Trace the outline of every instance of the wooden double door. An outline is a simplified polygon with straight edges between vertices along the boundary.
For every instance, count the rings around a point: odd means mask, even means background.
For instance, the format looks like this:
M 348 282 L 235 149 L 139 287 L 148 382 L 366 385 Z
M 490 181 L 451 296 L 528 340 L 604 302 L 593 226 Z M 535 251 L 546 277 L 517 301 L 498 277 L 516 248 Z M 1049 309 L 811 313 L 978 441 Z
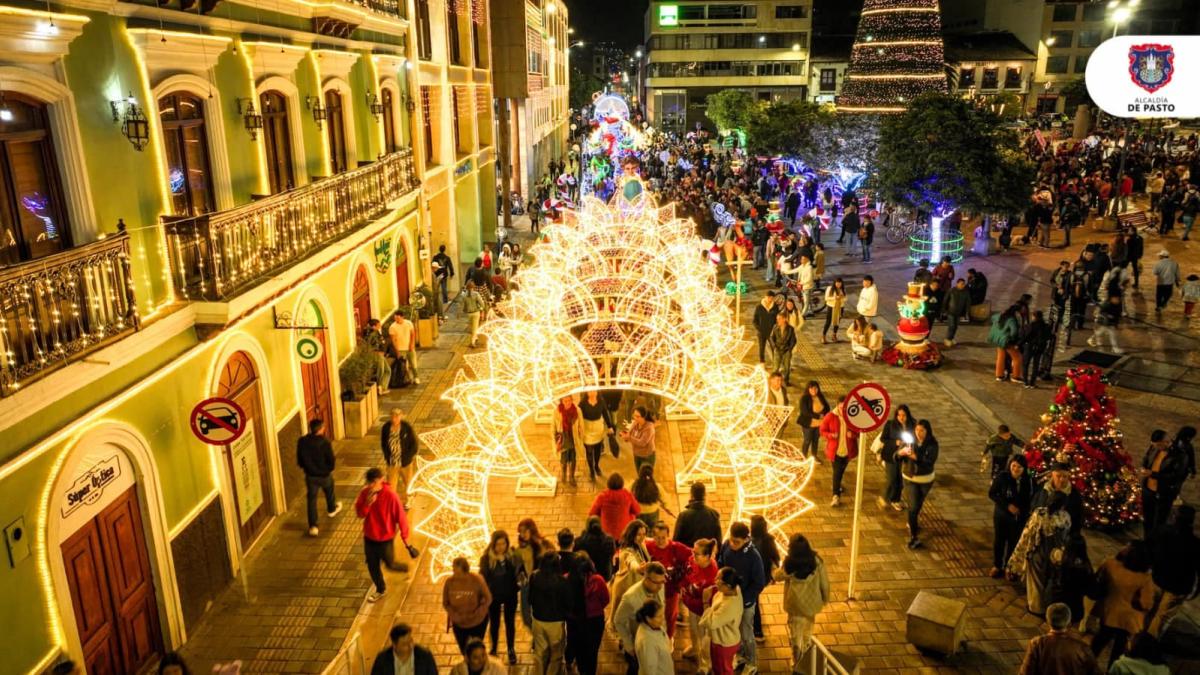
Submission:
M 163 645 L 155 588 L 137 495 L 137 489 L 134 485 L 63 543 L 62 552 L 79 638 L 82 645 L 85 670 L 90 675 L 120 675 L 142 673 L 151 668 L 162 655 Z

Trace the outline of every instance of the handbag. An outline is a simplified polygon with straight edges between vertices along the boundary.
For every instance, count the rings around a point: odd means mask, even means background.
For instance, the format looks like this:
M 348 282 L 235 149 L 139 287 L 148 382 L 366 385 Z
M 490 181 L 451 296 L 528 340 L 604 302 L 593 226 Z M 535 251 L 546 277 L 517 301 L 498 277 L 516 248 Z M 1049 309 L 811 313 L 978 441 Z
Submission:
M 609 449 L 611 453 L 614 458 L 619 458 L 620 452 L 620 445 L 618 440 L 615 435 L 608 435 L 608 443 Z

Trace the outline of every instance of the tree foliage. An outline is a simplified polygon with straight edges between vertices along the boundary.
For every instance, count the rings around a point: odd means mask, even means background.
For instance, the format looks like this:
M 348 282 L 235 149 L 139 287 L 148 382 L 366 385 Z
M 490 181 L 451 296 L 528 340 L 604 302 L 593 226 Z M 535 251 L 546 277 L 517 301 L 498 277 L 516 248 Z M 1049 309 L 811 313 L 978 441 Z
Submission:
M 714 94 L 709 95 L 706 100 L 706 116 L 722 131 L 747 128 L 758 106 L 750 93 L 739 89 L 727 89 Z
M 1021 152 L 1015 131 L 1002 127 L 1000 118 L 987 106 L 978 106 L 958 96 L 930 92 L 917 98 L 905 113 L 886 118 L 881 125 L 876 165 L 877 178 L 874 184 L 886 199 L 928 211 L 946 208 L 959 208 L 976 213 L 1002 213 L 1020 210 L 1027 203 L 1035 169 Z
M 603 81 L 589 72 L 585 72 L 577 68 L 572 68 L 570 73 L 569 88 L 569 104 L 573 109 L 578 110 L 591 103 L 593 94 L 604 89 Z
M 827 129 L 836 120 L 832 110 L 806 101 L 795 100 L 776 102 L 756 109 L 747 128 L 749 147 L 755 151 L 770 155 L 799 157 L 807 161 L 819 152 L 818 144 L 823 141 L 821 131 Z
M 1080 105 L 1085 105 L 1089 107 L 1094 107 L 1094 103 L 1087 88 L 1085 79 L 1082 77 L 1077 77 L 1064 84 L 1062 87 L 1061 92 L 1065 99 L 1065 109 L 1068 115 L 1074 115 L 1076 107 Z

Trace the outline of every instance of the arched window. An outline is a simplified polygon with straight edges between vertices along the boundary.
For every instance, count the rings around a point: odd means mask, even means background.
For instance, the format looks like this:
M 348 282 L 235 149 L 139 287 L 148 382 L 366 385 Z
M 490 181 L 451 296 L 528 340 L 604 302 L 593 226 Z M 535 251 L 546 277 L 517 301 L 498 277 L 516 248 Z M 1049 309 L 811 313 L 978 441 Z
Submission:
M 212 181 L 202 98 L 185 92 L 178 92 L 162 97 L 158 102 L 167 160 L 167 178 L 174 214 L 182 216 L 196 216 L 215 210 Z
M 341 94 L 337 90 L 331 89 L 325 92 L 326 122 L 326 127 L 330 157 L 331 169 L 334 174 L 345 172 L 347 168 L 347 156 L 345 136 L 344 114 Z
M 294 176 L 292 150 L 287 103 L 287 99 L 281 92 L 271 90 L 260 95 L 260 107 L 263 118 L 263 127 L 269 184 L 271 195 L 294 187 Z
M 400 147 L 396 135 L 396 129 L 394 111 L 394 98 L 391 90 L 385 87 L 382 91 L 381 101 L 383 106 L 383 112 L 382 119 L 384 135 L 384 154 L 394 152 Z
M 55 161 L 55 155 L 46 105 L 33 99 L 4 91 L 0 96 L 0 263 L 9 264 L 46 256 L 70 247 L 70 230 L 67 223 L 63 192 Z

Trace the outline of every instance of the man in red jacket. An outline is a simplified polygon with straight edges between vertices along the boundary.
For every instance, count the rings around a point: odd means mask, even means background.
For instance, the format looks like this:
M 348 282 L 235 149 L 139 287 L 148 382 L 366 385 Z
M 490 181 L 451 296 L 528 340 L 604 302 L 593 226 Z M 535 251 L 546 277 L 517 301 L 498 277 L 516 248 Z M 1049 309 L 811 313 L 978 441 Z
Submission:
M 858 456 L 858 433 L 845 423 L 845 405 L 846 399 L 844 395 L 835 408 L 823 418 L 819 428 L 821 436 L 826 439 L 826 455 L 833 468 L 832 475 L 833 496 L 831 506 L 836 507 L 841 505 L 842 479 L 849 462 Z
M 653 530 L 653 539 L 646 542 L 647 550 L 652 560 L 661 563 L 667 571 L 667 580 L 665 588 L 665 620 L 668 636 L 673 639 L 675 631 L 678 607 L 683 581 L 692 557 L 692 549 L 671 539 L 671 528 L 666 521 L 660 520 L 655 523 Z
M 365 473 L 366 484 L 355 500 L 355 509 L 358 517 L 363 519 L 364 549 L 368 571 L 375 588 L 368 596 L 368 602 L 374 602 L 384 595 L 386 587 L 380 564 L 385 562 L 389 569 L 400 572 L 408 572 L 409 566 L 405 563 L 397 563 L 394 558 L 394 539 L 398 532 L 412 557 L 416 557 L 416 550 L 407 544 L 409 525 L 399 499 L 391 485 L 385 481 L 383 470 L 373 466 Z
M 640 514 L 640 507 L 631 493 L 624 489 L 624 478 L 618 473 L 614 472 L 610 476 L 607 483 L 607 489 L 597 494 L 588 516 L 600 516 L 602 529 L 619 542 L 626 525 Z

